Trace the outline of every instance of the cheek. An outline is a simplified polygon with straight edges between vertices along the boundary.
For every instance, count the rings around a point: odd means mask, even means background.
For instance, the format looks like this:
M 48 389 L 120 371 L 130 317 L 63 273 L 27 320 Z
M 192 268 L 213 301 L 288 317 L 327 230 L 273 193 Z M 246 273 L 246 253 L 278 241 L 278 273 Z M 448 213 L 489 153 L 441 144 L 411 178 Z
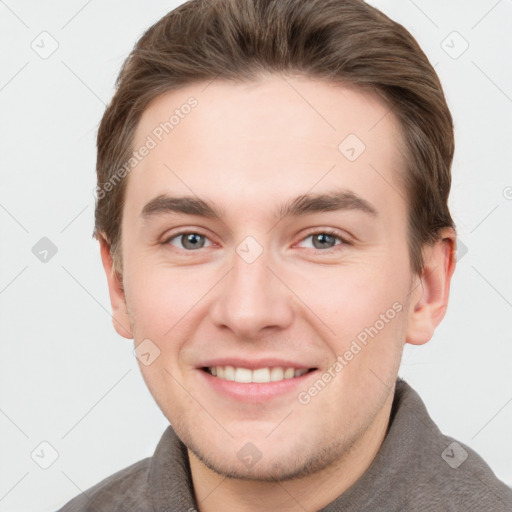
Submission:
M 378 374 L 387 375 L 390 369 L 395 367 L 399 360 L 404 340 L 404 334 L 406 299 L 409 274 L 402 269 L 406 262 L 396 265 L 397 260 L 379 258 L 379 263 L 332 268 L 313 273 L 306 280 L 294 279 L 292 287 L 299 297 L 303 297 L 308 308 L 301 309 L 310 318 L 310 322 L 318 328 L 329 347 L 333 359 L 344 355 L 348 365 L 342 372 L 345 376 L 342 381 L 349 376 L 359 381 L 362 377 L 361 369 L 373 368 Z
M 124 234 L 122 239 L 123 261 L 123 268 L 126 279 L 124 285 L 126 298 L 134 329 L 134 337 L 136 342 L 148 338 L 157 342 L 162 338 L 163 334 L 172 327 L 179 317 L 183 304 L 187 302 L 187 295 L 191 290 L 179 280 L 180 272 L 164 266 L 151 255 L 155 249 L 151 246 L 146 246 L 144 241 L 138 237 L 131 227 L 130 222 L 136 223 L 136 219 L 130 219 L 127 214 L 123 220 L 123 230 Z M 179 279 L 172 279 L 175 275 Z
M 299 296 L 304 297 L 304 301 L 311 309 L 316 314 L 328 324 L 331 323 L 339 328 L 340 332 L 333 328 L 341 336 L 346 328 L 357 326 L 364 328 L 368 322 L 377 320 L 380 314 L 392 307 L 393 303 L 403 301 L 407 275 L 394 270 L 392 265 L 386 264 L 382 266 L 365 264 L 367 265 L 333 267 L 328 270 L 311 272 L 310 276 L 305 280 L 290 275 L 289 280 Z
M 203 271 L 199 272 L 197 267 L 192 266 L 172 269 L 168 266 L 157 263 L 149 263 L 141 259 L 131 262 L 126 274 L 131 277 L 126 286 L 127 298 L 139 332 L 144 329 L 143 335 L 147 336 L 151 334 L 160 339 L 179 321 L 198 303 L 208 290 L 208 274 Z
M 183 347 L 194 332 L 196 322 L 189 322 L 195 313 L 194 305 L 198 304 L 207 291 L 206 284 L 200 285 L 198 277 L 193 278 L 193 272 L 186 273 L 181 269 L 162 268 L 157 265 L 144 271 L 144 267 L 140 264 L 132 266 L 129 283 L 126 288 L 127 298 L 133 318 L 134 336 L 136 344 L 151 354 L 151 361 L 147 364 L 139 358 L 139 366 L 145 382 L 162 411 L 171 418 L 181 417 L 188 408 L 195 406 L 190 397 L 179 384 L 187 377 L 182 368 L 181 353 Z

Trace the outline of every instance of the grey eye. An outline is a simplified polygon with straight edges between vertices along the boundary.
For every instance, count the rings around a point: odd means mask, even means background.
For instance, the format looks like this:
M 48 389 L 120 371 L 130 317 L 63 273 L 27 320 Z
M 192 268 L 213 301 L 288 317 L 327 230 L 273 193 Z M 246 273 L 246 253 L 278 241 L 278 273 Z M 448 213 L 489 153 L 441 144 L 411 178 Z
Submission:
M 313 246 L 318 249 L 329 248 L 333 247 L 336 243 L 336 237 L 333 236 L 326 233 L 319 233 L 312 235 L 311 234 L 313 242 Z
M 307 236 L 302 240 L 302 244 L 303 243 L 308 240 L 312 239 L 312 245 L 311 243 L 313 249 L 320 249 L 328 250 L 346 242 L 338 234 L 331 233 L 324 231 L 318 231 Z M 338 241 L 340 243 L 335 243 Z
M 172 245 L 178 246 L 179 248 L 183 247 L 184 249 L 191 250 L 195 250 L 203 248 L 207 239 L 205 236 L 198 233 L 190 232 L 179 234 L 170 239 L 169 242 Z M 174 242 L 178 239 L 181 246 Z

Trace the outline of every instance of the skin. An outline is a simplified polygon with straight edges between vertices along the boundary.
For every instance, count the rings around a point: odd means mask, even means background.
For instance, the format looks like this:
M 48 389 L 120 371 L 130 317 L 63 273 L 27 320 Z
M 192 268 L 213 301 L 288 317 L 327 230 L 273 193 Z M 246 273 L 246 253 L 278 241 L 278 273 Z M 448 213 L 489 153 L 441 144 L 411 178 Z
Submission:
M 454 264 L 455 233 L 451 229 L 442 230 L 440 242 L 425 248 L 425 272 L 420 276 L 411 273 L 407 240 L 407 207 L 398 177 L 403 170 L 399 123 L 380 98 L 368 92 L 299 76 L 262 75 L 258 81 L 247 83 L 214 82 L 197 84 L 163 95 L 149 104 L 138 126 L 133 147 L 139 147 L 156 126 L 193 95 L 199 105 L 141 161 L 128 177 L 122 225 L 122 284 L 113 271 L 108 241 L 100 239 L 103 264 L 107 275 L 115 327 L 119 334 L 138 343 L 149 338 L 161 352 L 149 366 L 138 363 L 148 388 L 188 450 L 195 493 L 200 511 L 317 510 L 327 505 L 354 483 L 373 462 L 386 433 L 404 343 L 426 344 L 445 314 Z M 205 383 L 196 366 L 202 360 L 223 356 L 290 358 L 320 369 L 295 391 L 262 403 L 241 403 L 221 395 Z M 300 194 L 325 192 L 347 188 L 375 207 L 376 216 L 357 210 L 318 212 L 303 217 L 275 219 L 273 210 Z M 349 347 L 352 341 L 398 301 L 403 309 L 307 404 L 298 403 L 297 392 L 307 390 Z M 145 217 L 140 214 L 147 203 L 161 194 L 192 195 L 208 201 L 223 212 L 220 220 L 167 212 Z M 366 150 L 352 163 L 338 149 L 338 145 L 351 132 L 365 142 Z M 261 245 L 263 253 L 249 265 L 235 250 L 249 234 Z M 249 441 L 263 454 L 252 468 L 243 464 L 236 453 Z M 169 238 L 180 231 L 201 234 L 199 248 L 190 248 L 181 237 Z M 335 238 L 323 244 L 314 243 L 322 229 L 335 230 L 346 242 Z

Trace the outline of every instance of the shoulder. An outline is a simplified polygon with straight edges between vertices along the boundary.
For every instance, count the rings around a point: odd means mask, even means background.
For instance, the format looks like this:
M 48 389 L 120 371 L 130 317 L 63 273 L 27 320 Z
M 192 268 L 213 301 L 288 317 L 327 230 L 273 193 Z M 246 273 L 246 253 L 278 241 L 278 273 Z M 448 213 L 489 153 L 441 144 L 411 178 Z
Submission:
M 149 497 L 148 478 L 151 456 L 133 464 L 111 475 L 87 490 L 78 495 L 62 507 L 58 512 L 92 512 L 136 510 L 139 512 L 143 512 L 152 510 L 151 502 Z
M 412 510 L 436 511 L 440 510 L 458 512 L 479 512 L 484 510 L 490 512 L 512 512 L 512 489 L 499 479 L 478 453 L 465 444 L 450 437 L 443 435 L 441 448 L 438 443 L 432 443 L 431 448 L 436 450 L 436 465 L 430 465 L 430 470 L 418 471 L 417 488 L 413 498 L 410 503 Z M 417 467 L 421 468 L 421 462 Z
M 411 420 L 410 427 L 416 428 L 421 436 L 415 440 L 414 452 L 409 454 L 411 464 L 408 469 L 416 488 L 414 492 L 407 493 L 412 510 L 433 510 L 475 512 L 485 511 L 494 512 L 512 512 L 512 489 L 499 479 L 480 455 L 469 446 L 441 432 L 428 413 L 416 392 L 409 387 L 408 391 L 410 396 L 407 402 L 411 408 Z

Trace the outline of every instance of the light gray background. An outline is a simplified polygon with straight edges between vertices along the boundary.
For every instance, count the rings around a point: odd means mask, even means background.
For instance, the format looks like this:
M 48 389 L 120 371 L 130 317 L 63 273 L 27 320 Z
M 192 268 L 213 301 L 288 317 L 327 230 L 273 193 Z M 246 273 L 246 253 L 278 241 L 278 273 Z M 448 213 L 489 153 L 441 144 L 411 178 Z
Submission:
M 0 511 L 51 511 L 110 474 L 152 454 L 167 422 L 146 388 L 132 352 L 132 342 L 120 338 L 112 328 L 107 287 L 96 242 L 91 237 L 93 227 L 96 130 L 123 60 L 144 30 L 181 2 L 130 0 L 16 1 L 0 1 L 0 38 L 2 63 L 0 67 L 0 214 L 2 261 L 0 277 L 1 381 L 0 426 Z M 512 264 L 512 180 L 511 169 L 512 101 L 511 40 L 512 4 L 510 0 L 454 1 L 371 1 L 413 33 L 440 75 L 455 122 L 457 143 L 450 206 L 464 247 L 453 279 L 449 311 L 433 339 L 423 347 L 407 346 L 400 374 L 418 391 L 441 430 L 477 450 L 501 479 L 512 485 L 512 399 L 511 372 Z M 59 251 L 44 264 L 31 251 L 40 238 L 49 237 Z M 43 441 L 49 442 L 59 456 L 47 470 L 38 465 L 51 463 L 52 451 Z M 52 38 L 59 44 L 57 50 L 45 60 L 38 53 L 51 50 Z

